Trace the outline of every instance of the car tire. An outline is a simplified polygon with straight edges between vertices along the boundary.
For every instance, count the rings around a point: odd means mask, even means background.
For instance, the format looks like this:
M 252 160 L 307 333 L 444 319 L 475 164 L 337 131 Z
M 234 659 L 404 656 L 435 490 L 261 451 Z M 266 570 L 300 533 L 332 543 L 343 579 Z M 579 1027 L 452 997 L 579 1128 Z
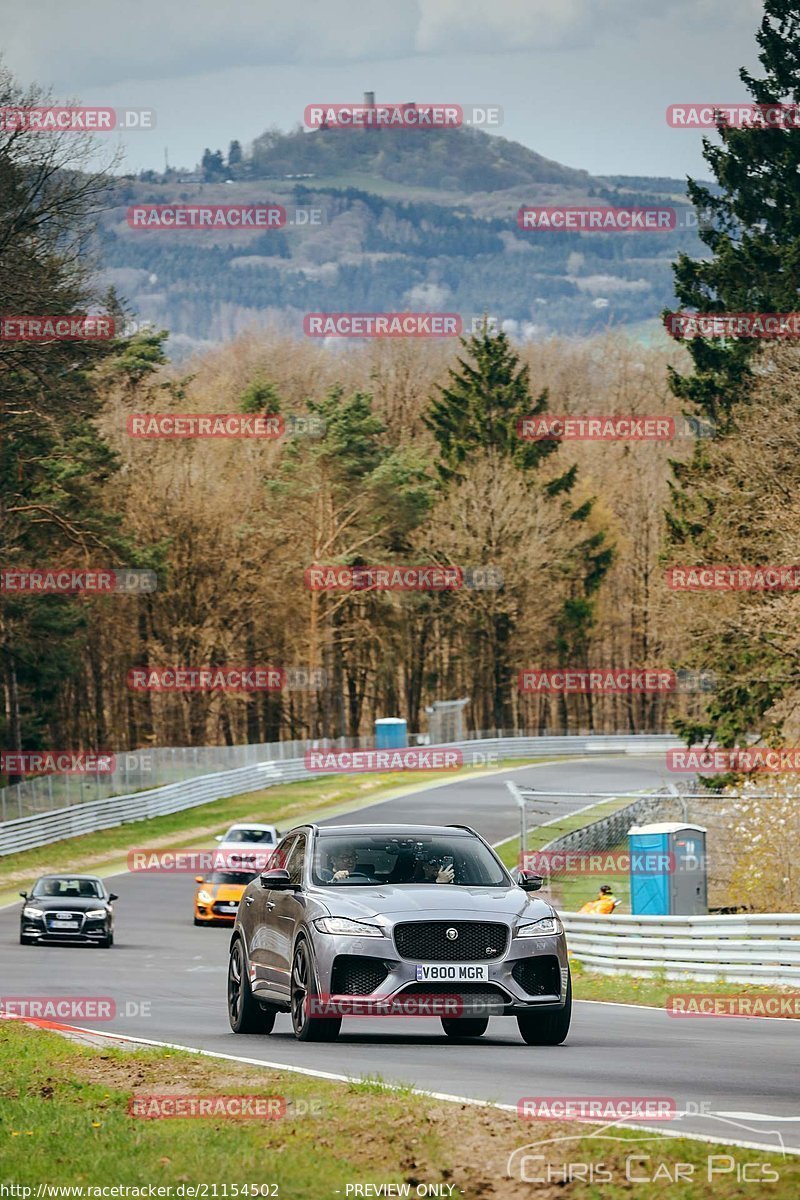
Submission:
M 37 938 L 33 938 L 20 934 L 19 940 L 21 945 L 28 946 L 36 944 L 39 940 Z
M 229 963 L 227 989 L 229 1024 L 235 1034 L 270 1034 L 274 1025 L 276 1012 L 265 1011 L 254 997 L 250 986 L 242 942 L 238 937 L 231 947 Z
M 113 933 L 109 933 L 107 936 L 98 943 L 102 948 L 111 948 L 114 944 L 114 940 Z
M 488 1017 L 460 1018 L 442 1017 L 441 1022 L 444 1033 L 447 1037 L 456 1039 L 465 1038 L 476 1038 L 482 1036 L 487 1030 L 489 1021 Z
M 305 940 L 300 940 L 295 949 L 292 965 L 290 985 L 290 998 L 292 1026 L 295 1038 L 300 1041 L 322 1042 L 335 1040 L 339 1035 L 342 1019 L 313 1017 L 308 1012 L 308 1000 L 316 998 L 316 988 L 314 982 L 313 962 L 310 950 Z
M 567 985 L 566 999 L 563 1008 L 557 1011 L 519 1014 L 517 1020 L 519 1031 L 525 1042 L 530 1045 L 560 1045 L 566 1038 L 570 1028 L 572 999 L 571 977 Z
M 201 921 L 201 920 L 194 916 L 193 921 L 194 926 L 200 926 L 205 923 Z

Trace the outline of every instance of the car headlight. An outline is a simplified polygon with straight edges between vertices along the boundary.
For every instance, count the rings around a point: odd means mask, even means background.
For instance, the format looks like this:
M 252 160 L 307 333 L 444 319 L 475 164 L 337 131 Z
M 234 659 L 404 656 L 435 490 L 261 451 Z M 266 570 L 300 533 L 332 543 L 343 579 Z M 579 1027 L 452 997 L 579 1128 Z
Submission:
M 23 910 L 23 917 L 30 919 L 40 918 L 44 916 L 44 910 L 33 906 L 25 906 Z
M 379 927 L 366 923 L 343 917 L 330 916 L 317 919 L 313 924 L 320 932 L 332 934 L 355 935 L 365 937 L 384 937 L 383 931 Z
M 90 910 L 85 913 L 85 917 L 88 919 L 104 919 L 107 915 L 107 910 L 102 908 Z
M 563 933 L 563 926 L 560 920 L 557 916 L 551 916 L 520 926 L 517 930 L 515 936 L 519 938 L 523 938 L 558 935 Z
M 203 889 L 198 892 L 197 898 L 200 903 L 205 904 L 209 904 L 213 903 L 213 896 L 207 891 Z

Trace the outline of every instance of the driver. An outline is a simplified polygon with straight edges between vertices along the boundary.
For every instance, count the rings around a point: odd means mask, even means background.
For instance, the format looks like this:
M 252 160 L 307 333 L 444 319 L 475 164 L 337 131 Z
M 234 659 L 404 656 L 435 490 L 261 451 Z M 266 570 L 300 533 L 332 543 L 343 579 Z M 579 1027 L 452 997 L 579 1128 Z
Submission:
M 354 872 L 357 864 L 357 855 L 355 849 L 351 847 L 344 847 L 335 851 L 332 855 L 330 860 L 333 872 L 332 877 L 334 881 L 348 878 L 350 874 Z

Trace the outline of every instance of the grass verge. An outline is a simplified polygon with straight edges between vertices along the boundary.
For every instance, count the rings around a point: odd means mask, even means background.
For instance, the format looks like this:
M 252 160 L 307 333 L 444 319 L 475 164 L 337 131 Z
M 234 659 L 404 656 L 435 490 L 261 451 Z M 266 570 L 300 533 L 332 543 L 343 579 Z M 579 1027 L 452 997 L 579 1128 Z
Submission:
M 570 958 L 575 999 L 645 1005 L 664 1008 L 668 997 L 683 993 L 725 995 L 756 997 L 785 993 L 796 993 L 796 989 L 771 985 L 745 984 L 722 980 L 668 979 L 663 971 L 647 977 L 626 974 L 608 975 L 584 968 L 578 959 Z M 702 1037 L 703 1018 L 687 1019 L 686 1029 Z
M 36 1190 L 39 1184 L 91 1187 L 179 1187 L 206 1185 L 206 1197 L 260 1194 L 244 1190 L 244 1185 L 277 1185 L 259 1192 L 286 1200 L 312 1200 L 382 1193 L 363 1190 L 365 1184 L 384 1185 L 383 1194 L 425 1194 L 483 1200 L 529 1200 L 534 1184 L 536 1197 L 625 1200 L 635 1189 L 627 1175 L 659 1180 L 636 1187 L 637 1195 L 693 1200 L 698 1196 L 743 1198 L 758 1194 L 788 1200 L 800 1193 L 800 1158 L 638 1132 L 615 1127 L 612 1137 L 587 1136 L 587 1125 L 521 1120 L 514 1114 L 491 1108 L 438 1101 L 406 1090 L 392 1091 L 375 1079 L 350 1085 L 164 1050 L 93 1048 L 13 1021 L 0 1021 L 0 1180 Z M 284 1096 L 287 1115 L 277 1120 L 238 1120 L 222 1117 L 147 1120 L 128 1115 L 130 1099 L 151 1094 Z M 531 1146 L 520 1179 L 520 1153 L 509 1178 L 509 1155 Z M 563 1181 L 568 1164 L 583 1164 L 584 1179 Z M 736 1179 L 746 1162 L 749 1180 L 765 1179 L 761 1187 Z M 537 1051 L 520 1045 L 521 1063 Z

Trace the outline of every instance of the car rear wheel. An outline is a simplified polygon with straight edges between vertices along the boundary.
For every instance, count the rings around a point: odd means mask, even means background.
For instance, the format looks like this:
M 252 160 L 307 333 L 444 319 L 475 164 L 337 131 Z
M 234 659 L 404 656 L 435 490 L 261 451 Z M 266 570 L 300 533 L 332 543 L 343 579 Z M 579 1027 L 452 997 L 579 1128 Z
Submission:
M 559 1045 L 566 1039 L 570 1027 L 571 1019 L 572 989 L 570 977 L 567 985 L 566 1000 L 562 1009 L 549 1012 L 534 1012 L 517 1015 L 517 1020 L 519 1031 L 525 1042 L 530 1045 Z
M 486 1032 L 489 1022 L 488 1018 L 454 1018 L 442 1017 L 441 1022 L 444 1033 L 451 1038 L 476 1038 L 481 1036 Z
M 237 938 L 231 949 L 228 973 L 227 994 L 229 1021 L 232 1030 L 238 1034 L 270 1034 L 274 1025 L 276 1013 L 263 1010 L 253 995 L 247 973 L 244 952 L 241 941 Z
M 298 1040 L 319 1042 L 335 1040 L 339 1034 L 341 1026 L 341 1018 L 324 1018 L 314 1015 L 311 1011 L 311 1007 L 317 998 L 314 981 L 313 964 L 310 951 L 305 941 L 300 941 L 296 948 L 293 961 L 291 977 L 291 1016 L 294 1035 Z

